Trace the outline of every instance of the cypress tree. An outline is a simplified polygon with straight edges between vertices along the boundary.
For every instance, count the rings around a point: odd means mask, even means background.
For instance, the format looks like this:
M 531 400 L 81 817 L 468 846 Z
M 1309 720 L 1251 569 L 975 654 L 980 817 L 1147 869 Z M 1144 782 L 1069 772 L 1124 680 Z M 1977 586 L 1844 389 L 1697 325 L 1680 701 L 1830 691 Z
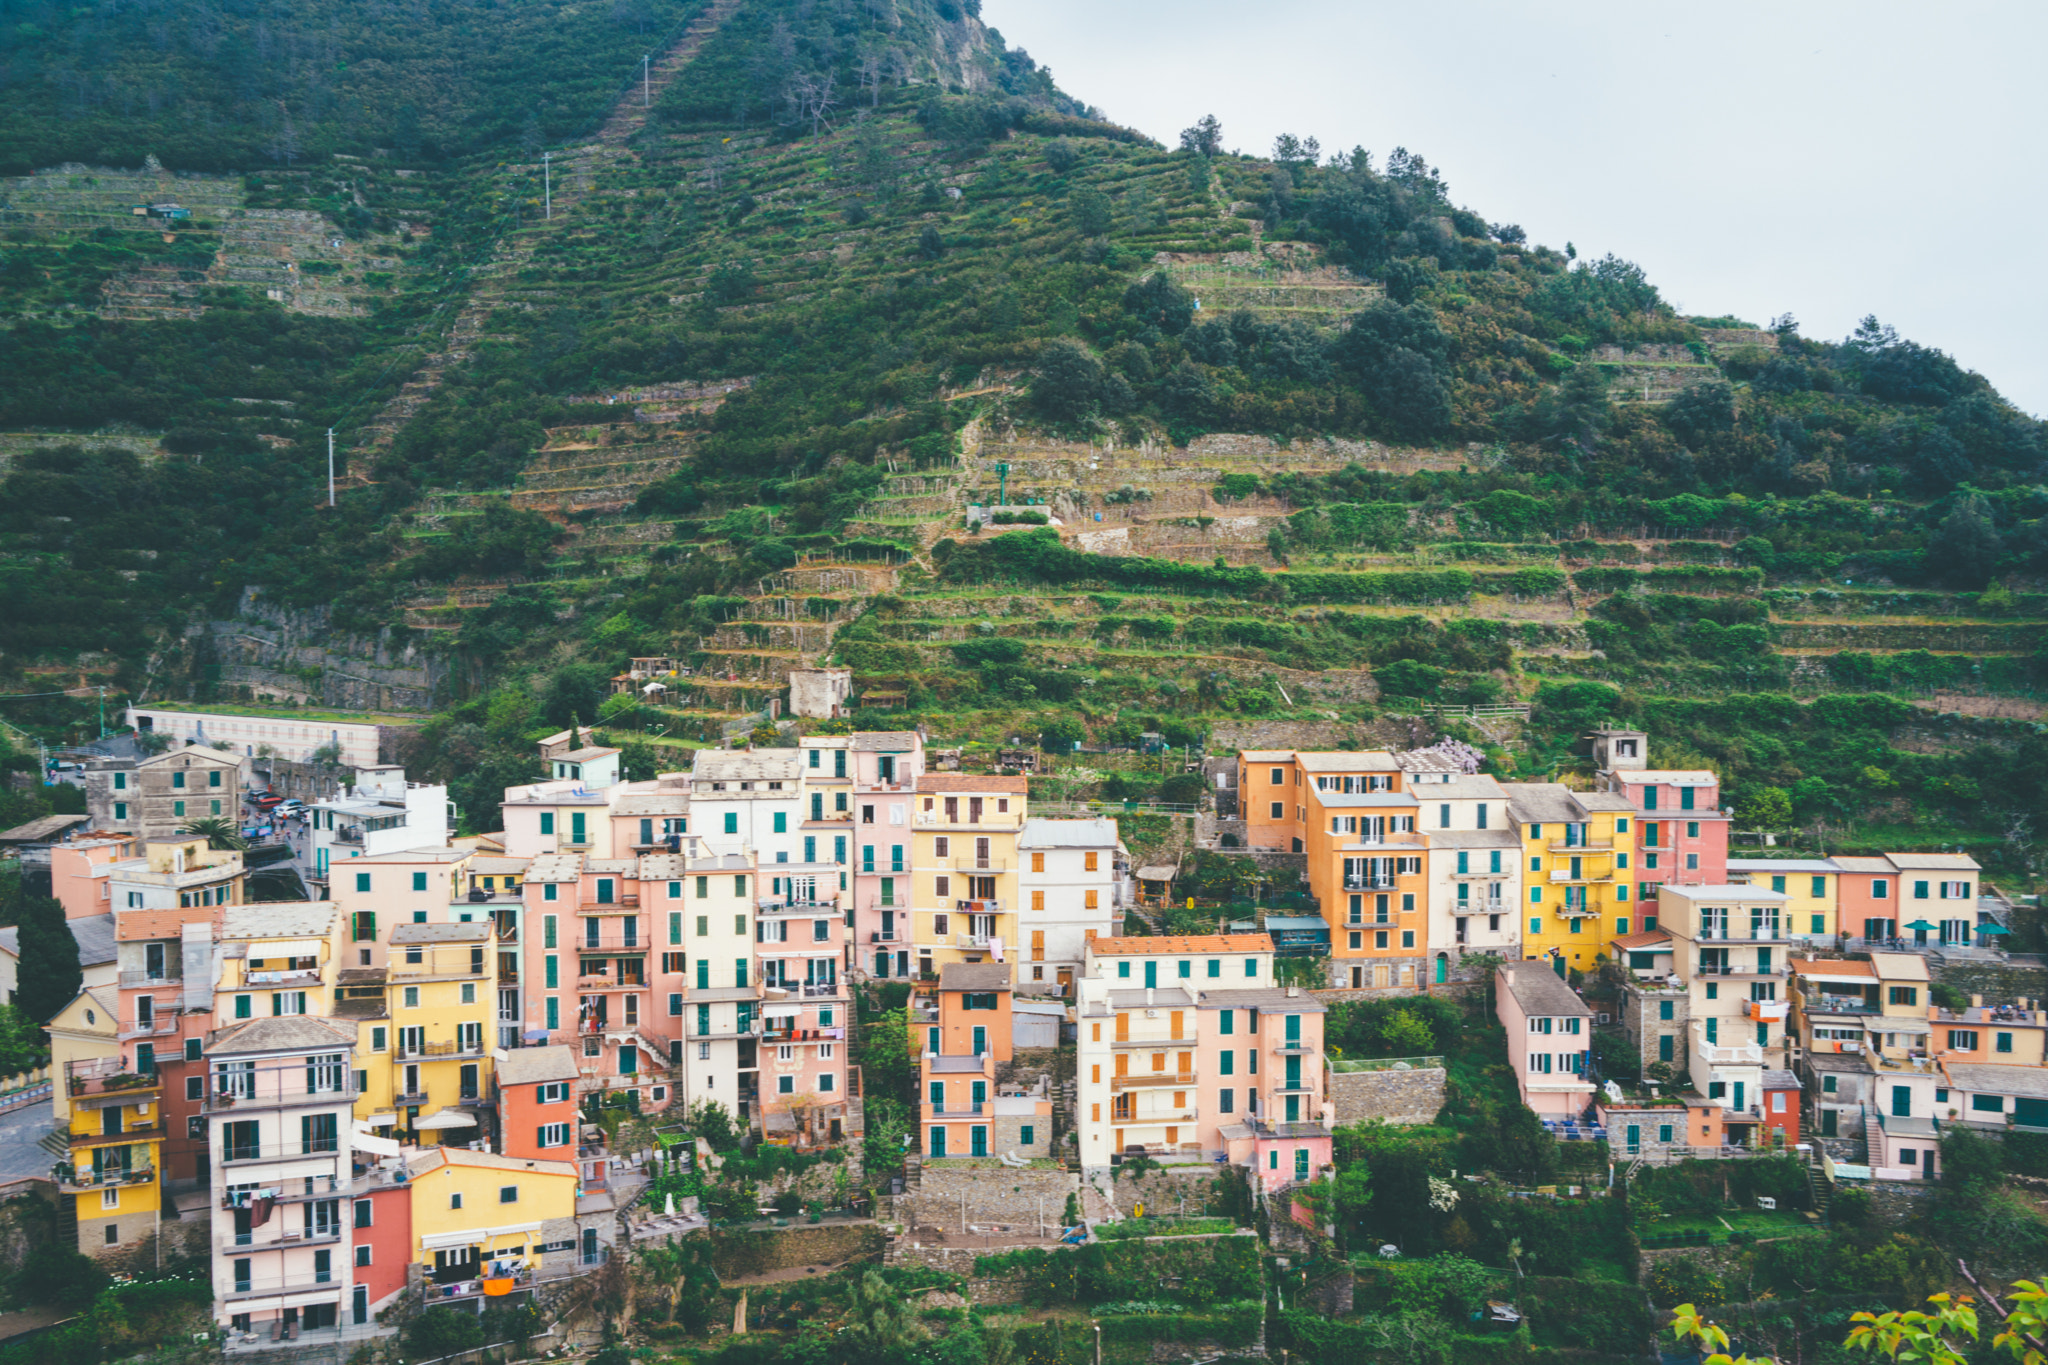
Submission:
M 18 1006 L 36 1024 L 43 1025 L 75 998 L 83 986 L 77 941 L 69 928 L 61 901 L 45 896 L 22 896 L 18 938 L 20 947 Z

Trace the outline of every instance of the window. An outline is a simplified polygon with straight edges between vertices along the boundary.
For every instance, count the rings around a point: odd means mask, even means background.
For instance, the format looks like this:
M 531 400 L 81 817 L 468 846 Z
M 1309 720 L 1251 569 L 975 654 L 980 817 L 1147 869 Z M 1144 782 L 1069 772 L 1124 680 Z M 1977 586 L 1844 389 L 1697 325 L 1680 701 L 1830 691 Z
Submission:
M 2005 1106 L 2003 1095 L 1977 1094 L 1972 1096 L 1971 1105 L 1972 1112 L 2003 1112 Z
M 461 1192 L 453 1192 L 450 1197 L 450 1204 L 449 1206 L 451 1210 L 460 1210 L 463 1206 L 463 1196 Z
M 1978 1033 L 1974 1030 L 1962 1030 L 1950 1029 L 1948 1033 L 1948 1045 L 1951 1050 L 1975 1051 L 1978 1041 Z
M 2013 1049 L 2013 1034 L 2006 1032 L 1999 1032 L 1994 1034 L 1994 1050 L 1999 1053 L 2011 1053 Z
M 1889 898 L 1888 878 L 1874 878 L 1871 883 L 1870 893 L 1872 900 L 1884 900 Z
M 1914 882 L 1914 893 L 1913 898 L 1917 900 L 1924 900 L 1929 898 L 1929 882 L 1922 880 Z
M 359 893 L 368 893 L 371 889 L 371 873 L 356 873 L 355 878 L 355 890 Z
M 519 1191 L 517 1185 L 500 1187 L 499 1192 L 499 1202 L 503 1204 L 518 1203 Z
M 1659 1001 L 1659 1019 L 1663 1021 L 1670 1021 L 1674 1019 L 1675 1013 L 1675 1001 Z
M 357 1228 L 367 1228 L 373 1226 L 373 1201 L 369 1199 L 358 1199 L 353 1202 L 354 1221 L 353 1226 Z
M 1822 1078 L 1821 1091 L 1826 1094 L 1835 1094 L 1838 1090 L 1838 1077 L 1831 1074 L 1824 1074 Z
M 1913 1006 L 1917 1005 L 1917 988 L 1908 986 L 1890 986 L 1888 990 L 1888 1003 L 1894 1005 Z
M 569 1124 L 565 1122 L 540 1125 L 537 1131 L 537 1142 L 540 1147 L 567 1146 L 569 1142 Z

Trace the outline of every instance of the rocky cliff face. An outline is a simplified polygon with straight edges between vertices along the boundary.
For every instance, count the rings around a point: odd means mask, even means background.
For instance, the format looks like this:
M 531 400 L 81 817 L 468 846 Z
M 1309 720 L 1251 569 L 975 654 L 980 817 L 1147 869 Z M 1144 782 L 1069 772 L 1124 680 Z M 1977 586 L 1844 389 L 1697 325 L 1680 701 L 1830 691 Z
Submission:
M 390 627 L 372 636 L 335 632 L 329 608 L 290 608 L 265 600 L 256 588 L 245 591 L 234 620 L 200 620 L 186 629 L 179 658 L 166 659 L 172 676 L 191 686 L 206 684 L 225 690 L 247 689 L 251 698 L 385 712 L 425 712 L 448 700 L 460 666 L 426 651 Z

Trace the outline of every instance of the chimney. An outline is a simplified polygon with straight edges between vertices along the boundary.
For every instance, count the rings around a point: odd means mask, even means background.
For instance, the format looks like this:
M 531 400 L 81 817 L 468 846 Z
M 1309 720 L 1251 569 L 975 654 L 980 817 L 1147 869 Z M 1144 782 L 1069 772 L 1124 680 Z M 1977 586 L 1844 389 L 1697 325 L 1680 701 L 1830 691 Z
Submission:
M 1298 997 L 1300 990 L 1300 986 L 1290 984 L 1286 989 L 1286 995 L 1291 998 Z
M 1969 996 L 1969 999 L 1971 1008 L 1982 1008 L 1983 1004 L 1983 995 L 1974 993 Z

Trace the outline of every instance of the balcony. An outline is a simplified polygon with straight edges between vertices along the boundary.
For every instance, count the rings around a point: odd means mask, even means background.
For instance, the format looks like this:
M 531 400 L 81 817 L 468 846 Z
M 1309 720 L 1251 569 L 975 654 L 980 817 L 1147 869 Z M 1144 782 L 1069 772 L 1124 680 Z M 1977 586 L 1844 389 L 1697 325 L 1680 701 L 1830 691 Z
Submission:
M 179 1019 L 174 1015 L 156 1018 L 149 1021 L 133 1021 L 121 1023 L 117 1036 L 118 1041 L 125 1041 L 173 1035 L 179 1032 Z
M 1763 967 L 1753 963 L 1746 965 L 1740 964 L 1702 963 L 1692 969 L 1692 975 L 1708 977 L 1759 976 L 1784 976 L 1787 969 L 1781 965 Z
M 311 1150 L 300 1144 L 285 1144 L 242 1146 L 227 1146 L 222 1149 L 220 1159 L 223 1165 L 238 1165 L 264 1161 L 281 1161 L 303 1159 L 324 1159 L 332 1161 L 340 1157 L 338 1139 L 331 1145 L 316 1140 Z
M 640 897 L 636 895 L 623 895 L 615 901 L 579 901 L 576 912 L 580 915 L 617 915 L 637 912 L 640 904 Z
M 175 988 L 183 986 L 182 976 L 168 976 L 160 973 L 155 974 L 142 970 L 127 970 L 119 973 L 118 986 L 123 989 Z
M 1871 1016 L 1879 1014 L 1881 1007 L 1860 997 L 1832 996 L 1809 996 L 1802 1001 L 1802 1010 L 1807 1013 L 1840 1016 Z
M 323 1275 L 317 1272 L 295 1277 L 266 1277 L 258 1279 L 234 1280 L 230 1291 L 222 1295 L 222 1302 L 233 1302 L 250 1298 L 269 1297 L 330 1287 L 339 1292 L 341 1286 L 335 1272 L 331 1270 Z
M 1787 1018 L 1790 1002 L 1781 1000 L 1751 1000 L 1744 1002 L 1743 1017 L 1758 1022 L 1782 1022 Z
M 955 936 L 955 947 L 968 950 L 991 950 L 997 942 L 1001 941 L 1001 935 L 960 934 Z
M 1561 855 L 1611 853 L 1617 847 L 1614 840 L 1588 840 L 1569 841 L 1563 836 L 1555 836 L 1544 840 L 1547 849 L 1552 853 Z
M 71 1132 L 67 1134 L 67 1145 L 73 1151 L 101 1146 L 163 1140 L 165 1129 L 161 1120 L 134 1123 L 117 1132 L 85 1133 Z
M 1181 1032 L 1152 1035 L 1132 1035 L 1113 1039 L 1112 1046 L 1118 1048 L 1158 1048 L 1169 1044 L 1191 1046 L 1196 1041 L 1192 1032 L 1185 1029 Z
M 57 1183 L 61 1192 L 76 1194 L 120 1186 L 133 1186 L 150 1184 L 156 1180 L 157 1173 L 153 1167 L 145 1166 L 132 1168 L 118 1167 L 97 1171 L 60 1165 L 56 1170 Z
M 983 1117 L 987 1105 L 970 1103 L 964 1107 L 955 1107 L 950 1109 L 926 1107 L 925 1116 L 928 1121 L 960 1120 Z
M 989 898 L 973 899 L 955 899 L 954 908 L 957 912 L 969 914 L 1004 914 L 1003 902 L 997 899 Z
M 333 1103 L 353 1102 L 360 1094 L 351 1071 L 342 1070 L 341 1079 L 331 1084 L 321 1084 L 316 1088 L 302 1084 L 289 1091 L 278 1085 L 257 1086 L 252 1084 L 208 1091 L 202 1102 L 202 1110 L 207 1113 Z M 287 1068 L 302 1078 L 306 1068 Z
M 1349 876 L 1342 879 L 1343 890 L 1349 891 L 1392 890 L 1396 886 L 1397 878 L 1390 876 Z
M 154 1101 L 161 1088 L 161 1079 L 153 1073 L 140 1074 L 125 1070 L 119 1058 L 94 1058 L 65 1063 L 68 1094 L 74 1098 L 91 1101 L 137 1104 Z
M 815 897 L 791 900 L 775 899 L 764 899 L 757 903 L 759 912 L 766 915 L 785 914 L 811 916 L 843 914 L 843 910 L 833 898 L 820 899 Z
M 394 1059 L 401 1061 L 412 1061 L 455 1058 L 475 1058 L 483 1055 L 484 1045 L 480 1038 L 474 1042 L 466 1045 L 458 1040 L 431 1041 L 418 1044 L 410 1047 L 402 1045 L 394 1049 Z
M 1693 940 L 1697 942 L 1720 942 L 1731 941 L 1754 942 L 1774 942 L 1796 937 L 1774 920 L 1731 925 L 1703 924 Z
M 1546 878 L 1550 884 L 1607 884 L 1614 880 L 1612 872 L 1590 872 L 1582 868 L 1579 875 L 1574 875 L 1569 869 L 1549 871 Z
M 642 953 L 649 951 L 652 946 L 650 940 L 637 934 L 631 935 L 613 935 L 588 936 L 565 943 L 568 948 L 581 952 Z
M 315 1176 L 315 1190 L 309 1194 L 302 1189 L 290 1191 L 281 1191 L 272 1197 L 275 1203 L 299 1203 L 341 1196 L 349 1187 L 336 1175 Z M 250 1196 L 247 1191 L 222 1194 L 218 1206 L 225 1211 L 249 1207 Z
M 992 856 L 984 858 L 972 855 L 957 855 L 947 859 L 935 859 L 932 866 L 939 867 L 949 867 L 956 872 L 973 873 L 1000 874 L 1012 870 L 1008 860 Z
M 869 942 L 878 944 L 908 942 L 910 936 L 903 931 L 895 930 L 888 931 L 872 931 L 869 936 Z
M 213 1239 L 217 1253 L 226 1256 L 244 1256 L 254 1253 L 289 1250 L 306 1247 L 330 1246 L 339 1242 L 345 1234 L 341 1224 L 317 1225 L 310 1233 L 301 1226 L 260 1240 L 259 1233 L 269 1231 L 268 1227 L 252 1230 L 247 1241 L 241 1240 L 241 1236 L 233 1234 Z
M 1298 1039 L 1283 1039 L 1276 1042 L 1270 1050 L 1276 1054 L 1283 1056 L 1302 1056 L 1314 1054 L 1317 1050 Z
M 578 975 L 575 981 L 575 989 L 585 992 L 615 992 L 636 991 L 649 989 L 645 980 L 627 980 L 608 974 Z
M 1753 1043 L 1735 1045 L 1695 1042 L 1695 1050 L 1702 1061 L 1709 1066 L 1761 1066 L 1763 1062 L 1763 1049 Z
M 424 1105 L 429 1102 L 428 1094 L 423 1090 L 397 1090 L 393 1096 L 393 1107 L 400 1107 Z
M 1174 1072 L 1116 1076 L 1111 1079 L 1112 1092 L 1146 1088 L 1192 1088 L 1199 1080 L 1196 1072 Z
M 244 984 L 253 987 L 276 988 L 295 988 L 314 987 L 322 984 L 322 972 L 317 969 L 294 969 L 290 970 L 245 972 L 243 980 Z
M 1808 1047 L 1808 1052 L 1817 1053 L 1860 1054 L 1866 1045 L 1860 1040 L 1828 1039 L 1813 1039 Z
M 1176 1109 L 1150 1110 L 1135 1113 L 1127 1112 L 1119 1114 L 1113 1108 L 1110 1122 L 1120 1126 L 1142 1127 L 1149 1125 L 1182 1124 L 1196 1122 L 1198 1111 L 1191 1106 Z

